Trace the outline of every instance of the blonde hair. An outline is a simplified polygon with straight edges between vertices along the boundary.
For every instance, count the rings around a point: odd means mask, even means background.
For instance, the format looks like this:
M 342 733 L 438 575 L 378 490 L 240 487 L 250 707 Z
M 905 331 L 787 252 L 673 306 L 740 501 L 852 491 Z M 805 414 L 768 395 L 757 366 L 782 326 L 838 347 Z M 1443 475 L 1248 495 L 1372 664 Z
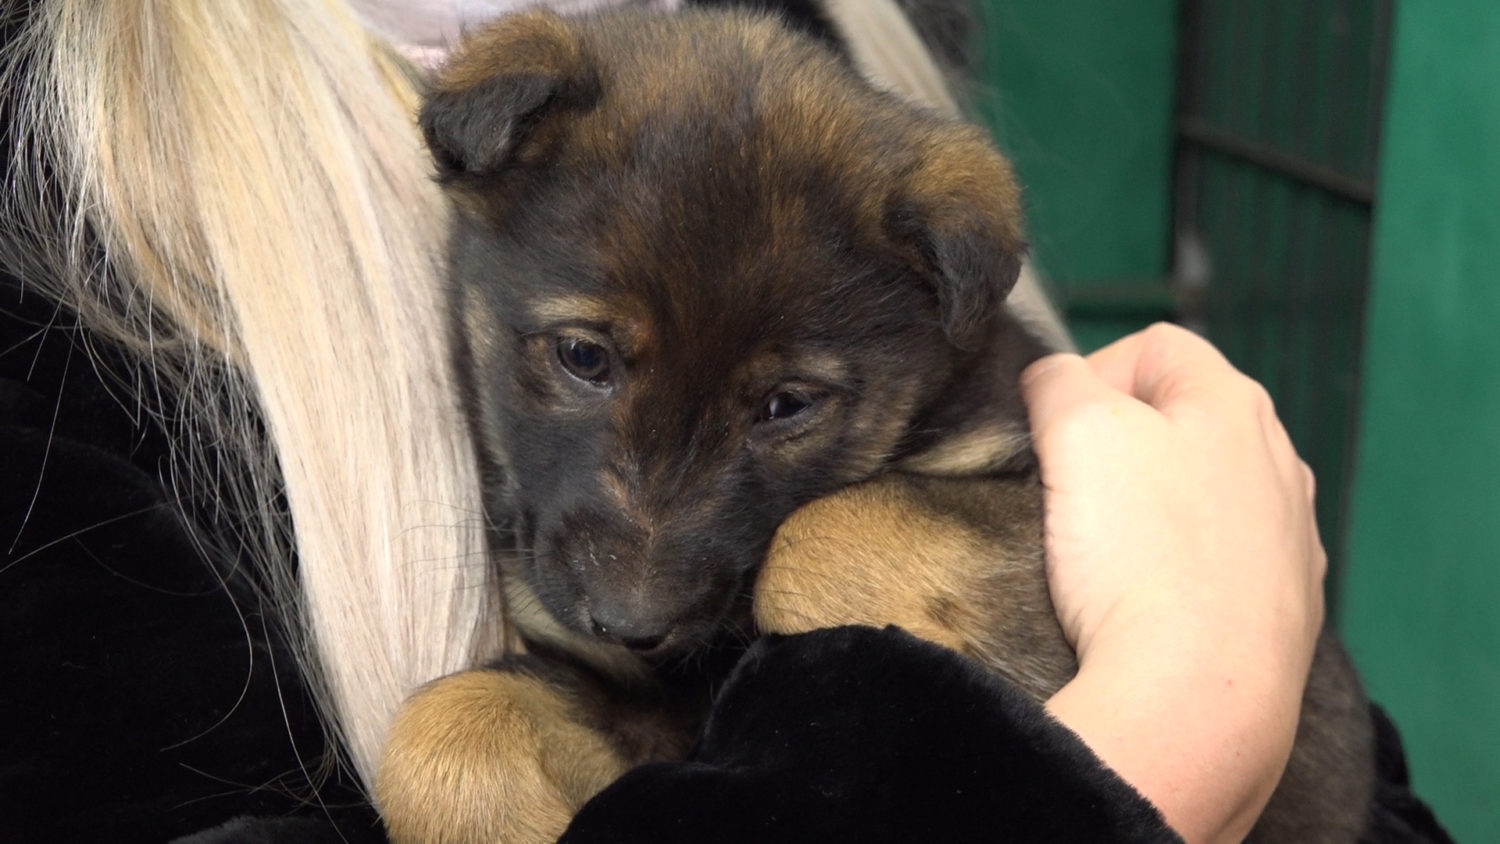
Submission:
M 266 600 L 291 617 L 313 690 L 367 783 L 375 769 L 388 724 L 406 694 L 425 681 L 498 650 L 499 605 L 486 556 L 477 470 L 450 369 L 441 280 L 445 211 L 412 123 L 417 97 L 407 73 L 336 0 L 255 0 L 251 2 L 140 2 L 136 0 L 53 0 L 36 7 L 7 59 L 3 80 L 14 93 L 17 186 L 5 215 L 10 263 L 78 312 L 85 326 L 137 353 L 154 382 L 180 398 L 173 426 L 185 494 L 219 500 L 238 525 L 229 554 L 247 556 L 267 583 Z
M 216 550 L 252 564 L 266 583 L 264 599 L 290 620 L 314 694 L 366 784 L 371 781 L 393 712 L 416 685 L 489 656 L 502 648 L 501 603 L 486 552 L 479 479 L 449 364 L 441 275 L 446 211 L 411 123 L 416 104 L 415 82 L 384 45 L 372 39 L 341 0 L 52 0 L 36 5 L 0 65 L 16 135 L 11 189 L 0 217 L 0 260 L 75 311 L 92 332 L 135 353 L 147 374 L 137 386 L 148 401 L 158 388 L 176 398 L 153 406 L 172 408 L 181 495 L 222 505 L 236 547 Z M 934 108 L 957 109 L 941 74 L 892 0 L 831 0 L 829 10 L 865 71 Z

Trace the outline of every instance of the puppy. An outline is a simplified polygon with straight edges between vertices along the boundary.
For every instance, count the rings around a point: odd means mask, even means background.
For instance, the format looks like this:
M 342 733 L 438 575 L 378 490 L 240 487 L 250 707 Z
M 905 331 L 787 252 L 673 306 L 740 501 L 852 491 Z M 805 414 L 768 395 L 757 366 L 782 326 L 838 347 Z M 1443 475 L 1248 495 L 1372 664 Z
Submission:
M 1066 682 L 1076 667 L 1050 610 L 1041 573 L 1039 500 L 1017 384 L 1020 369 L 1047 350 L 1003 308 L 1025 252 L 1017 184 L 979 129 L 928 114 L 872 89 L 837 55 L 763 16 L 703 12 L 664 17 L 625 13 L 567 21 L 541 12 L 508 18 L 472 36 L 443 71 L 421 113 L 422 128 L 457 212 L 452 252 L 454 325 L 514 622 L 529 653 L 430 685 L 397 718 L 376 794 L 397 840 L 552 840 L 586 799 L 633 764 L 683 755 L 710 703 L 713 686 L 753 632 L 752 604 L 766 627 L 789 630 L 853 621 L 899 624 L 972 655 L 1042 698 Z M 860 538 L 882 519 L 895 526 L 863 562 L 798 537 Z M 807 582 L 829 574 L 862 583 L 855 615 Z M 768 572 L 760 574 L 777 531 L 797 509 L 830 495 L 784 527 Z M 885 569 L 873 592 L 863 573 Z

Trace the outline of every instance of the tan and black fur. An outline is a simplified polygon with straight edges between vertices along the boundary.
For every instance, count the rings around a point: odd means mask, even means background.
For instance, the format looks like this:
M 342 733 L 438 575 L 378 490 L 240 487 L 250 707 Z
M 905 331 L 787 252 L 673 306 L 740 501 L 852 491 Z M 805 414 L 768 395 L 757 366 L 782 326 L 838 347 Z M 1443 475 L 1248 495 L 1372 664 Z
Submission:
M 795 630 L 854 621 L 897 624 L 976 658 L 1043 698 L 1075 671 L 1048 601 L 1040 563 L 1040 510 L 1016 376 L 1045 349 L 1003 307 L 1025 253 L 1018 189 L 1007 164 L 975 127 L 931 115 L 870 88 L 833 52 L 763 16 L 706 12 L 667 17 L 627 14 L 567 21 L 541 12 L 506 19 L 472 36 L 442 73 L 422 112 L 422 126 L 458 213 L 453 251 L 455 326 L 497 539 L 505 545 L 512 614 L 530 651 L 489 670 L 442 680 L 416 695 L 398 719 L 376 791 L 397 840 L 550 840 L 582 802 L 630 765 L 683 753 L 721 672 L 753 632 L 752 603 L 763 628 Z M 1365 760 L 1354 758 L 1327 769 L 1352 782 Z M 1338 666 L 1352 707 L 1361 700 L 1346 665 Z

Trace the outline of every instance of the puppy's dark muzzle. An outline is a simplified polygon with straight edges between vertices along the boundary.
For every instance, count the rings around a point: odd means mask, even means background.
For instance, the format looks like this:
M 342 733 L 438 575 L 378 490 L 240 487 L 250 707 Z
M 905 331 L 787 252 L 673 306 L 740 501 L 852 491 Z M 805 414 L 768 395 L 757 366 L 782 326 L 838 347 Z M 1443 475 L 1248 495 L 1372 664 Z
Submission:
M 603 509 L 570 512 L 554 537 L 548 558 L 566 563 L 552 570 L 571 581 L 572 601 L 567 605 L 553 604 L 558 618 L 576 629 L 644 654 L 669 655 L 681 645 L 701 644 L 712 637 L 743 590 L 743 581 L 760 554 L 759 546 L 740 532 L 724 529 L 728 519 L 682 519 L 689 525 L 707 525 L 689 533 L 672 527 L 647 532 Z
M 676 630 L 675 619 L 666 617 L 659 606 L 649 606 L 650 601 L 632 601 L 615 596 L 605 597 L 591 596 L 588 603 L 589 620 L 594 635 L 604 640 L 620 644 L 639 652 L 653 651 L 663 645 Z

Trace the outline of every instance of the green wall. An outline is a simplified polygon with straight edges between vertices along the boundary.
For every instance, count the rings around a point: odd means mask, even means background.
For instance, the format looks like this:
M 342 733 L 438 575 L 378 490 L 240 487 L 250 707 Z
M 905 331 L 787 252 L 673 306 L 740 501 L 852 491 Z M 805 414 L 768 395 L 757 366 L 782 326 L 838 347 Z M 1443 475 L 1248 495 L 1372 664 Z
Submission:
M 1500 841 L 1500 427 L 1500 3 L 1495 0 L 1401 0 L 1398 7 L 1376 221 L 1374 281 L 1367 323 L 1361 426 L 1350 542 L 1351 563 L 1341 611 L 1345 636 L 1375 698 L 1387 707 L 1403 731 L 1417 789 L 1460 841 Z
M 1000 143 L 1012 157 L 1024 187 L 1034 255 L 1055 289 L 1083 348 L 1092 348 L 1160 316 L 1167 302 L 1163 283 L 1169 267 L 1171 114 L 1174 84 L 1176 0 L 1133 0 L 1129 3 L 1100 3 L 1095 0 L 981 0 L 978 5 L 988 39 L 980 48 L 985 85 L 975 93 L 976 107 L 995 129 Z M 1106 286 L 1117 293 L 1101 303 L 1097 294 Z

